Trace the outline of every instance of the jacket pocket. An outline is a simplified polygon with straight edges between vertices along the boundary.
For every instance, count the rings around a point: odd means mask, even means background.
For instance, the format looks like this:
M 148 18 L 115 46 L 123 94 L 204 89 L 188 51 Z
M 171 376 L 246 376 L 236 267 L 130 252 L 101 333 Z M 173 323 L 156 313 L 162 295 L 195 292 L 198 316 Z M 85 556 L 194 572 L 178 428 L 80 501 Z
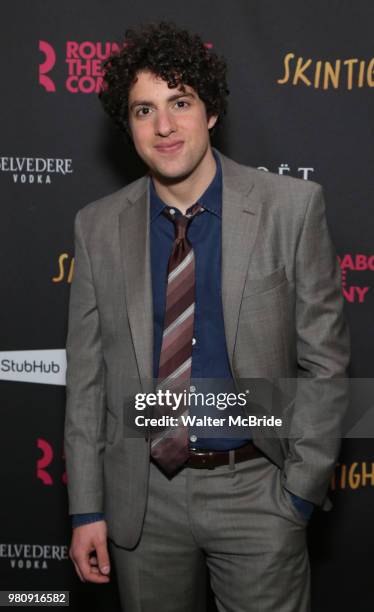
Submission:
M 254 295 L 265 292 L 277 287 L 287 280 L 285 266 L 281 266 L 265 276 L 259 277 L 255 277 L 247 276 L 246 282 L 243 294 L 243 300 Z
M 292 499 L 292 497 L 289 491 L 283 486 L 282 487 L 282 493 L 286 503 L 293 516 L 304 525 L 308 524 L 308 519 L 303 515 L 301 513 L 296 507 Z

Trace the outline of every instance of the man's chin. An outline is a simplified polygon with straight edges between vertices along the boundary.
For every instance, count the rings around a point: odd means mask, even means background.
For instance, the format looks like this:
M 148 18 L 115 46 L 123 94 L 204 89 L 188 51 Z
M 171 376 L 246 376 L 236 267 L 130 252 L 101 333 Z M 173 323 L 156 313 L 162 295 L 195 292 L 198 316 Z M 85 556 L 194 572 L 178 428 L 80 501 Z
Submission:
M 158 180 L 162 183 L 166 185 L 171 184 L 176 184 L 184 180 L 190 176 L 193 171 L 194 170 L 189 168 L 170 170 L 166 170 L 165 168 L 155 167 L 151 169 L 151 174 Z

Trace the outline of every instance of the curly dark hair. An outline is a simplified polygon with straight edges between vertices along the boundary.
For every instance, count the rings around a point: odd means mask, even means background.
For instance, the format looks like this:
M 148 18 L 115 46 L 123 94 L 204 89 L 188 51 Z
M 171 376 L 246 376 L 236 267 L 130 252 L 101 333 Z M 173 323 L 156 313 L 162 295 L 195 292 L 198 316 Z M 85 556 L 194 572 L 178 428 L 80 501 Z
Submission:
M 180 87 L 188 85 L 195 89 L 205 106 L 208 120 L 212 115 L 218 115 L 218 119 L 211 133 L 227 110 L 227 97 L 229 93 L 226 81 L 226 63 L 223 57 L 219 57 L 205 46 L 200 36 L 179 28 L 173 22 L 159 22 L 141 26 L 138 30 L 128 28 L 125 32 L 125 41 L 118 52 L 113 53 L 102 63 L 103 73 L 103 82 L 98 96 L 105 110 L 119 128 L 129 134 L 128 115 L 128 99 L 130 89 L 135 80 L 138 71 L 148 70 L 167 82 L 169 88 Z

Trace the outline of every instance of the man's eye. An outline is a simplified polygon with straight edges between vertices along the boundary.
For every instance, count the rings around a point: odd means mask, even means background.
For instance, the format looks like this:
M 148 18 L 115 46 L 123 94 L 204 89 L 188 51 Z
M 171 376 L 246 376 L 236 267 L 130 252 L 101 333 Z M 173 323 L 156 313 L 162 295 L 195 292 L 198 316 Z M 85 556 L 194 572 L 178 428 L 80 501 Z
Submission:
M 188 102 L 184 100 L 179 100 L 175 103 L 178 105 L 180 104 L 184 106 L 180 106 L 179 108 L 182 108 L 186 106 L 189 106 Z
M 136 111 L 136 115 L 139 116 L 144 116 L 148 114 L 149 114 L 150 109 L 147 107 L 141 107 Z

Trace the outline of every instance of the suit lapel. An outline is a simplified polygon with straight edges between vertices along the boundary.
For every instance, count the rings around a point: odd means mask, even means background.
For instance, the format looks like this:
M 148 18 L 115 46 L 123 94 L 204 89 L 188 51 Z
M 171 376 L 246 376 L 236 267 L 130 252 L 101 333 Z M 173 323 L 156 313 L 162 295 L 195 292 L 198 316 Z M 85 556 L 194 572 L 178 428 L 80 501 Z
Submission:
M 221 158 L 223 180 L 222 211 L 222 300 L 227 349 L 231 367 L 233 372 L 233 358 L 241 301 L 251 254 L 259 227 L 261 208 L 261 203 L 255 194 L 254 182 L 250 177 L 248 169 L 242 171 L 239 166 L 221 154 L 217 151 Z
M 149 195 L 148 178 L 144 178 L 141 184 L 140 195 L 137 194 L 131 198 L 130 203 L 119 215 L 119 221 L 121 256 L 123 267 L 126 302 L 129 321 L 140 377 L 143 381 L 153 379 L 153 307 L 150 250 L 150 234 Z

